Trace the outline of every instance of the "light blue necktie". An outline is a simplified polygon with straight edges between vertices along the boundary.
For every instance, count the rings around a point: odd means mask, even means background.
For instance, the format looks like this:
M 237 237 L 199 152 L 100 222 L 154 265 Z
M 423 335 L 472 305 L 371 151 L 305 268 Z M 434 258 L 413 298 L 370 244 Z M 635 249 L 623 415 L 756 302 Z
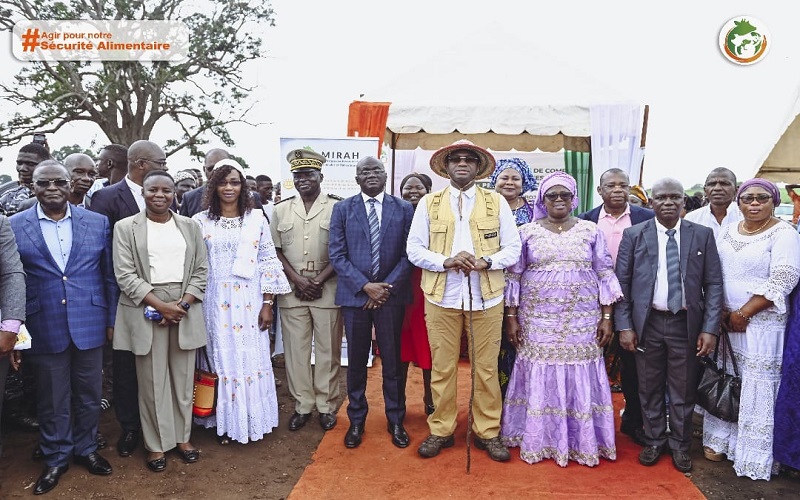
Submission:
M 675 237 L 676 229 L 670 229 L 666 231 L 668 238 L 666 249 L 667 274 L 668 282 L 668 309 L 675 314 L 679 312 L 683 306 L 682 290 L 680 266 L 680 256 L 678 246 Z
M 376 199 L 370 198 L 368 201 L 370 205 L 368 216 L 370 234 L 371 250 L 371 266 L 370 270 L 372 279 L 377 279 L 379 268 L 379 263 L 380 229 L 380 225 L 375 207 Z

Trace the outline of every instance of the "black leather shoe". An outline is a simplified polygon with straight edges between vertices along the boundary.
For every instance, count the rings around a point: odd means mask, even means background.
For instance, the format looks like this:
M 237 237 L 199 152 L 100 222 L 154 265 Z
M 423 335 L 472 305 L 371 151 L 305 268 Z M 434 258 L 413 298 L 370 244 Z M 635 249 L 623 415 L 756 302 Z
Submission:
M 123 431 L 123 432 L 117 443 L 117 451 L 120 457 L 129 457 L 137 447 L 139 442 L 140 432 L 138 431 Z
M 37 480 L 33 492 L 36 495 L 40 495 L 49 492 L 57 485 L 60 478 L 69 468 L 68 464 L 63 466 L 46 466 L 40 476 Z
M 40 426 L 37 418 L 25 414 L 20 412 L 21 413 L 15 413 L 7 417 L 7 422 L 9 425 L 21 430 L 28 432 L 39 432 Z
M 93 452 L 85 456 L 75 456 L 74 461 L 75 463 L 86 467 L 91 474 L 98 475 L 110 475 L 112 472 L 112 467 L 109 462 L 98 453 L 97 452 Z
M 664 450 L 664 446 L 645 446 L 640 453 L 639 457 L 639 461 L 642 465 L 649 466 L 655 465 L 658 461 Z
M 692 469 L 692 462 L 690 456 L 687 451 L 677 450 L 672 450 L 672 462 L 676 469 L 683 473 L 689 473 Z
M 331 413 L 320 413 L 319 418 L 320 424 L 323 430 L 327 431 L 333 429 L 337 423 L 337 419 L 335 414 Z
M 107 446 L 107 439 L 99 432 L 98 432 L 95 437 L 95 441 L 97 446 L 97 449 L 105 449 Z
M 302 414 L 295 412 L 290 418 L 288 427 L 290 431 L 296 431 L 302 428 L 306 423 L 310 417 L 310 413 L 308 414 Z
M 189 464 L 195 463 L 199 460 L 200 456 L 200 450 L 196 449 L 184 450 L 180 450 L 182 449 L 175 447 L 174 451 L 180 456 L 184 463 Z
M 147 461 L 146 462 L 147 467 L 153 472 L 163 472 L 166 468 L 167 464 L 166 457 L 162 456 L 162 457 Z
M 389 423 L 388 426 L 388 431 L 392 438 L 392 442 L 396 447 L 401 448 L 406 448 L 409 444 L 410 440 L 408 435 L 402 424 L 393 424 Z
M 44 459 L 45 457 L 43 452 L 38 444 L 37 444 L 34 449 L 32 453 L 32 460 L 36 462 L 36 461 L 40 461 Z
M 351 424 L 344 438 L 344 443 L 347 448 L 356 448 L 361 444 L 362 440 L 362 436 L 364 432 L 364 424 Z

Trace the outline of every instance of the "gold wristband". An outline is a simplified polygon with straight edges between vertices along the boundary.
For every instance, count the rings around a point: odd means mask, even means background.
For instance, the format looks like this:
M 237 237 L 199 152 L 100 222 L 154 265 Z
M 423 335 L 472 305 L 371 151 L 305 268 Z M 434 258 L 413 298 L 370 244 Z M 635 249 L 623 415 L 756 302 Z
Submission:
M 607 320 L 611 320 L 612 318 L 611 314 L 609 313 L 603 313 L 602 315 L 602 319 Z

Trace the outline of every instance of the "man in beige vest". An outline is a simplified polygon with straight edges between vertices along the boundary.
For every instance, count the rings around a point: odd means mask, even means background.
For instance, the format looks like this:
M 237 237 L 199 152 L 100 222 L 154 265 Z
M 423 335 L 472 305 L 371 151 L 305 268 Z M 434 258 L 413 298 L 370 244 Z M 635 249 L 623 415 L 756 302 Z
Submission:
M 422 457 L 429 458 L 438 455 L 442 448 L 453 446 L 458 409 L 456 397 L 457 369 L 462 332 L 467 332 L 474 371 L 474 417 L 475 447 L 486 451 L 494 461 L 508 461 L 510 454 L 499 438 L 502 405 L 497 366 L 503 316 L 504 269 L 519 261 L 521 245 L 512 212 L 506 201 L 495 192 L 474 186 L 475 180 L 488 177 L 496 167 L 492 154 L 464 139 L 434 152 L 430 161 L 431 171 L 450 180 L 450 185 L 443 190 L 426 195 L 419 204 L 413 219 L 407 245 L 408 259 L 423 270 L 421 287 L 426 297 L 425 312 L 432 357 L 431 386 L 435 411 L 428 418 L 430 434 L 417 450 Z
M 292 287 L 292 293 L 278 296 L 278 301 L 285 354 L 285 364 L 289 391 L 296 401 L 295 411 L 289 421 L 289 430 L 295 431 L 303 427 L 316 406 L 321 427 L 327 431 L 336 425 L 336 406 L 339 395 L 339 373 L 343 327 L 339 306 L 335 306 L 336 276 L 328 256 L 330 220 L 334 204 L 342 198 L 321 191 L 323 156 L 309 149 L 296 149 L 287 155 L 298 196 L 289 197 L 275 204 L 270 226 L 277 253 Z M 315 358 L 313 370 L 311 364 L 312 338 Z

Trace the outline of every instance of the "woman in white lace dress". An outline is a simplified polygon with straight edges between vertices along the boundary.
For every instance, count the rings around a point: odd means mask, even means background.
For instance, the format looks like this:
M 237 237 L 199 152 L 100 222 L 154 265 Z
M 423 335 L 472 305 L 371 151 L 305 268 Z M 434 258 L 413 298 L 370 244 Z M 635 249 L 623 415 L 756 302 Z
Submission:
M 261 439 L 278 425 L 278 409 L 274 375 L 272 368 L 268 330 L 273 322 L 272 309 L 274 295 L 289 292 L 290 288 L 277 257 L 267 221 L 260 210 L 252 210 L 253 203 L 246 185 L 242 167 L 233 160 L 222 160 L 216 164 L 208 182 L 206 194 L 207 209 L 193 217 L 201 226 L 204 240 L 208 249 L 209 275 L 204 309 L 210 361 L 219 378 L 219 387 L 216 415 L 195 420 L 207 428 L 216 427 L 219 444 L 228 444 L 232 440 L 244 443 Z
M 733 462 L 736 475 L 767 480 L 778 471 L 779 464 L 773 461 L 773 434 L 774 408 L 781 377 L 784 333 L 787 317 L 787 298 L 800 277 L 800 238 L 793 227 L 772 215 L 774 207 L 780 204 L 780 193 L 775 185 L 763 179 L 751 179 L 743 183 L 737 195 L 739 207 L 744 216 L 744 221 L 723 227 L 717 240 L 724 278 L 725 304 L 728 312 L 724 318 L 742 379 L 739 416 L 738 423 L 728 423 L 709 415 L 705 416 L 703 440 L 705 457 L 718 462 L 726 455 Z M 728 362 L 728 372 L 734 370 Z

